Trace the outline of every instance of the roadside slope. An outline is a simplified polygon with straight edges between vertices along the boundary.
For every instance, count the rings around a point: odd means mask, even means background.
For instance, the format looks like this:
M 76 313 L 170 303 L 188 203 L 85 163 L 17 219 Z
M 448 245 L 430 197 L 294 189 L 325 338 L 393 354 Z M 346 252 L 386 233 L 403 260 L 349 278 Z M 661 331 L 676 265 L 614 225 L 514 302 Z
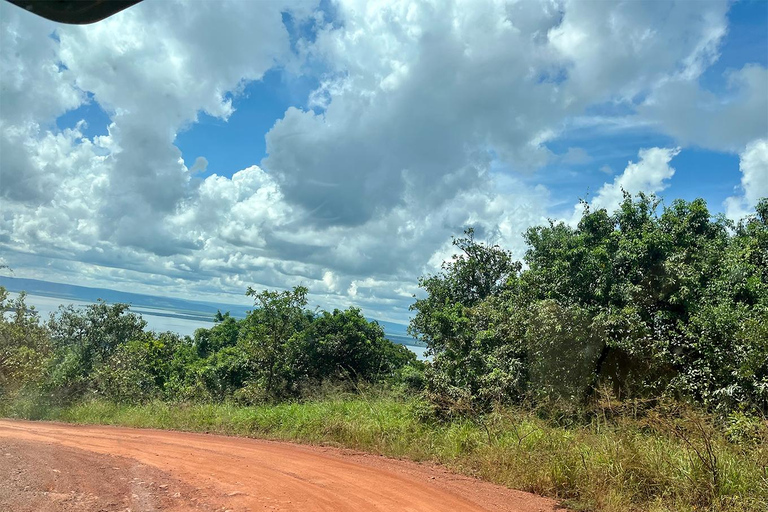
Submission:
M 135 461 L 167 476 L 169 480 L 193 488 L 201 511 L 213 507 L 233 510 L 332 511 L 339 512 L 373 510 L 389 511 L 548 512 L 559 509 L 554 501 L 450 473 L 438 467 L 395 460 L 336 449 L 224 436 L 102 426 L 86 426 L 10 420 L 0 420 L 0 446 L 35 443 L 71 459 L 84 461 L 89 459 L 72 451 L 83 451 Z M 95 487 L 95 481 L 111 480 L 103 462 L 90 465 L 79 464 L 76 475 L 71 477 L 70 487 Z M 13 453 L 9 456 L 0 453 L 0 465 L 6 470 L 14 459 Z M 185 505 L 163 501 L 159 509 L 188 508 L 190 501 Z M 114 493 L 122 493 L 119 478 L 115 480 Z M 52 471 L 36 463 L 35 470 L 41 472 Z M 188 500 L 191 496 L 179 494 L 178 500 Z M 110 492 L 102 483 L 101 493 Z

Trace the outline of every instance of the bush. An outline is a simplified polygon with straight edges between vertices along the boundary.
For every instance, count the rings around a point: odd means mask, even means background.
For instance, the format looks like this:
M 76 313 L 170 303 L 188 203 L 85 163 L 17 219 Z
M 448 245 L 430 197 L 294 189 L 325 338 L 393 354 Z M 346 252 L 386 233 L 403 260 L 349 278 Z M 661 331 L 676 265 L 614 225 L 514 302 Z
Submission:
M 659 213 L 660 200 L 641 194 L 635 198 L 627 195 L 617 212 L 593 211 L 586 205 L 577 227 L 555 222 L 527 230 L 525 237 L 529 247 L 525 257 L 526 270 L 502 248 L 475 241 L 472 230 L 453 243 L 462 251 L 436 275 L 424 277 L 419 281 L 427 296 L 414 301 L 410 331 L 425 342 L 434 358 L 426 374 L 426 392 L 437 408 L 486 412 L 495 403 L 515 403 L 530 398 L 544 400 L 564 398 L 587 402 L 598 387 L 608 385 L 620 397 L 672 397 L 699 402 L 724 414 L 740 408 L 760 415 L 768 412 L 768 213 L 768 198 L 758 202 L 756 214 L 736 226 L 722 217 L 712 218 L 703 200 L 675 201 Z
M 113 354 L 130 341 L 148 339 L 144 330 L 146 323 L 141 317 L 130 312 L 128 304 L 118 304 L 110 305 L 100 300 L 98 303 L 77 309 L 72 306 L 60 307 L 57 313 L 51 317 L 48 326 L 51 341 L 54 348 L 53 355 L 48 362 L 49 368 L 48 379 L 41 387 L 56 400 L 67 402 L 97 391 L 97 386 L 93 378 L 103 365 L 108 365 Z
M 165 387 L 170 378 L 172 360 L 177 348 L 182 342 L 181 338 L 171 333 L 164 333 L 156 337 L 149 335 L 140 340 L 132 340 L 119 346 L 105 363 L 94 370 L 94 379 L 96 392 L 113 401 L 120 403 L 141 403 L 164 397 Z
M 38 385 L 43 376 L 46 362 L 52 350 L 50 339 L 47 329 L 42 325 L 34 308 L 26 305 L 24 293 L 20 294 L 16 300 L 10 300 L 6 289 L 0 286 L 0 400 L 10 400 L 26 387 Z

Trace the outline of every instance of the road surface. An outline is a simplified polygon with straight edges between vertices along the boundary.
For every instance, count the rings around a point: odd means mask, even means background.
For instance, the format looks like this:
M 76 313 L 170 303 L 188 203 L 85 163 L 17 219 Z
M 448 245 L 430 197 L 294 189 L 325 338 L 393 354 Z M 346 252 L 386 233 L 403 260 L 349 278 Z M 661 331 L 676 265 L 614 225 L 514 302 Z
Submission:
M 561 509 L 551 500 L 450 473 L 436 466 L 395 460 L 338 449 L 233 437 L 167 431 L 10 420 L 0 420 L 0 510 L 29 511 L 147 511 L 151 510 L 252 511 L 310 511 L 358 512 L 366 511 L 473 512 L 549 512 Z

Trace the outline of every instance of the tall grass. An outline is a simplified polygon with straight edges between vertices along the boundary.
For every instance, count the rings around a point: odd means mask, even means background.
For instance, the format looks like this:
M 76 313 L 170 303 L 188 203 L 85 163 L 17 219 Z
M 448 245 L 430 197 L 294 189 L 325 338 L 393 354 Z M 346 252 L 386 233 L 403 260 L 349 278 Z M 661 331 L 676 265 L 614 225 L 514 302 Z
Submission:
M 435 421 L 426 411 L 426 405 L 419 399 L 382 394 L 327 397 L 308 402 L 249 407 L 226 404 L 172 404 L 157 402 L 134 406 L 92 401 L 67 407 L 44 407 L 32 401 L 19 400 L 0 409 L 3 416 L 94 424 L 105 424 L 216 433 L 341 446 L 394 457 L 438 462 L 460 472 L 514 488 L 559 499 L 573 509 L 611 512 L 640 511 L 768 511 L 768 428 L 763 422 L 737 417 L 728 429 L 716 428 L 708 417 L 682 407 L 656 408 L 639 415 L 621 411 L 594 415 L 590 421 L 577 421 L 566 427 L 527 409 L 503 409 L 473 420 Z

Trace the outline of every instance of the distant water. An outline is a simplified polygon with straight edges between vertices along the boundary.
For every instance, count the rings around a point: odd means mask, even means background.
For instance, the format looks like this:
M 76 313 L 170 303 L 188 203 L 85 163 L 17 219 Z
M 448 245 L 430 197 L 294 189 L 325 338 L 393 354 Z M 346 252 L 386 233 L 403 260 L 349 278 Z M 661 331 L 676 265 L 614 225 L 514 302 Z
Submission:
M 176 312 L 169 310 L 163 310 L 159 308 L 155 311 L 138 307 L 131 307 L 132 312 L 140 314 L 147 323 L 148 328 L 160 332 L 170 331 L 185 335 L 193 335 L 195 330 L 202 327 L 209 328 L 214 325 L 213 319 L 207 321 L 202 317 L 192 318 L 179 318 Z M 56 311 L 60 305 L 73 305 L 77 307 L 86 306 L 94 303 L 90 302 L 28 294 L 26 300 L 27 306 L 34 306 L 43 320 L 47 320 L 50 314 Z M 11 293 L 10 295 L 15 298 L 19 294 Z
M 132 306 L 131 311 L 141 315 L 146 322 L 149 329 L 159 332 L 171 331 L 179 334 L 192 336 L 197 328 L 210 328 L 215 324 L 212 318 L 208 319 L 204 314 L 198 314 L 187 311 L 175 311 L 171 309 L 152 307 Z M 42 295 L 28 294 L 26 300 L 27 306 L 34 306 L 43 321 L 47 321 L 51 313 L 57 311 L 60 305 L 80 307 L 90 305 L 94 302 L 46 296 Z M 396 334 L 389 337 L 395 342 L 402 344 L 414 352 L 419 359 L 425 359 L 426 348 L 408 344 L 402 335 Z M 16 298 L 18 293 L 8 293 L 12 298 Z

